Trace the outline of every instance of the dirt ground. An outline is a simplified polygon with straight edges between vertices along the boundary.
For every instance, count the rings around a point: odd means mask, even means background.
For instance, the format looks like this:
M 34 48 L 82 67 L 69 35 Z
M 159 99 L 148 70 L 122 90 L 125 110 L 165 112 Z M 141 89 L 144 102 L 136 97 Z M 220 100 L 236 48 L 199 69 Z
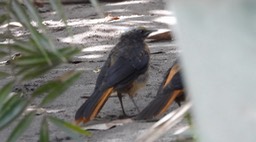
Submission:
M 105 18 L 99 17 L 91 4 L 64 5 L 65 13 L 68 19 L 68 24 L 70 25 L 74 38 L 70 38 L 58 17 L 51 10 L 42 12 L 42 16 L 45 22 L 53 36 L 52 36 L 58 47 L 70 46 L 73 47 L 78 47 L 82 49 L 82 53 L 75 57 L 74 60 L 78 60 L 83 62 L 76 64 L 65 64 L 57 67 L 45 75 L 39 78 L 16 87 L 17 90 L 21 89 L 29 94 L 32 90 L 49 80 L 53 79 L 67 71 L 75 69 L 83 72 L 82 76 L 64 94 L 51 104 L 44 109 L 64 110 L 57 113 L 51 114 L 68 121 L 73 122 L 75 113 L 78 107 L 86 100 L 79 98 L 84 95 L 88 96 L 92 93 L 98 73 L 96 72 L 103 64 L 110 50 L 118 41 L 120 34 L 130 28 L 138 26 L 143 26 L 155 29 L 166 29 L 171 28 L 166 23 L 166 21 L 171 24 L 175 22 L 172 12 L 164 10 L 166 3 L 162 0 L 132 0 L 128 1 L 115 3 L 103 3 L 100 5 L 104 13 L 119 17 L 119 20 L 110 21 Z M 135 100 L 141 110 L 155 97 L 159 85 L 165 72 L 172 64 L 180 51 L 176 49 L 175 41 L 148 42 L 151 52 L 150 78 L 145 88 L 139 92 Z M 109 142 L 107 141 L 126 142 L 133 141 L 148 128 L 154 123 L 152 122 L 134 122 L 136 121 L 107 130 L 100 130 L 91 131 L 93 136 L 89 137 L 82 136 L 82 140 L 90 142 Z M 96 119 L 88 124 L 106 122 L 117 119 L 122 113 L 119 102 L 117 97 L 110 97 Z M 43 115 L 38 115 L 30 127 L 19 140 L 19 142 L 34 142 L 38 141 L 39 130 L 38 125 L 41 121 Z M 71 142 L 75 140 L 67 136 L 66 133 L 50 124 L 50 142 Z M 124 97 L 124 104 L 127 114 L 138 114 L 128 96 Z M 1 142 L 5 140 L 14 125 L 0 133 Z M 171 131 L 158 140 L 159 142 L 172 141 Z M 185 125 L 185 122 L 181 122 L 175 129 Z M 175 103 L 169 110 L 179 107 Z M 2 81 L 1 85 L 5 84 Z

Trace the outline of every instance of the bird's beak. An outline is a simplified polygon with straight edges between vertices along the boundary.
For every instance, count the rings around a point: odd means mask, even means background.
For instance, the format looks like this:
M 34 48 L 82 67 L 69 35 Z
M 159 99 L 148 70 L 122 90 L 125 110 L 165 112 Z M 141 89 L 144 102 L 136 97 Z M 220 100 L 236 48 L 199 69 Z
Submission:
M 151 29 L 147 31 L 150 33 L 152 33 L 158 31 L 155 29 Z
M 154 29 L 149 29 L 151 30 L 147 30 L 147 36 L 154 32 L 158 31 Z

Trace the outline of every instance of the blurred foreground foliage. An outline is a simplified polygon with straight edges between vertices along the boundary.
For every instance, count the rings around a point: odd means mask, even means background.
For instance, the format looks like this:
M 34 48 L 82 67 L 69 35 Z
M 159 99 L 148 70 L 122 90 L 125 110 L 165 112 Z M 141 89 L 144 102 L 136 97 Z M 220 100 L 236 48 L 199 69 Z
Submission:
M 7 77 L 12 78 L 11 81 L 6 83 L 0 90 L 0 131 L 6 128 L 16 120 L 17 124 L 8 137 L 7 142 L 15 142 L 29 126 L 35 117 L 35 111 L 25 113 L 26 109 L 38 95 L 43 96 L 41 103 L 36 107 L 42 107 L 51 102 L 59 96 L 79 77 L 80 72 L 70 71 L 55 79 L 50 81 L 39 87 L 28 97 L 21 97 L 22 95 L 16 92 L 12 92 L 14 86 L 38 77 L 41 76 L 55 67 L 68 61 L 73 56 L 80 51 L 74 47 L 56 48 L 52 41 L 47 34 L 46 28 L 42 23 L 42 21 L 36 8 L 30 0 L 24 0 L 22 4 L 17 1 L 19 0 L 6 0 L 0 2 L 0 27 L 6 26 L 6 33 L 0 33 L 0 56 L 1 60 L 6 58 L 9 60 L 3 65 L 10 67 L 11 72 L 4 71 L 0 71 L 0 77 L 2 81 Z M 79 139 L 79 134 L 90 135 L 88 132 L 83 130 L 79 127 L 70 123 L 55 117 L 44 114 L 41 124 L 38 124 L 40 128 L 40 135 L 38 139 L 41 142 L 45 142 L 49 141 L 48 125 L 51 123 L 55 125 L 73 137 Z M 21 24 L 21 27 L 28 32 L 28 38 L 24 39 L 17 38 L 11 30 L 11 20 Z M 50 1 L 51 6 L 57 13 L 63 21 L 66 21 L 63 12 L 61 4 L 59 0 Z

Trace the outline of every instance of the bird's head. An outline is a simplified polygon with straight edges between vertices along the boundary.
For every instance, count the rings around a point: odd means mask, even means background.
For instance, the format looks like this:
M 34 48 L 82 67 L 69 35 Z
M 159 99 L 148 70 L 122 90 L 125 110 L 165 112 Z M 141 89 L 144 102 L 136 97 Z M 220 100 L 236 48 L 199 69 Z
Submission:
M 145 40 L 148 35 L 153 32 L 157 30 L 146 29 L 145 27 L 138 27 L 136 28 L 135 28 L 126 32 L 123 34 L 122 33 L 121 39 L 125 38 L 134 39 L 138 39 Z

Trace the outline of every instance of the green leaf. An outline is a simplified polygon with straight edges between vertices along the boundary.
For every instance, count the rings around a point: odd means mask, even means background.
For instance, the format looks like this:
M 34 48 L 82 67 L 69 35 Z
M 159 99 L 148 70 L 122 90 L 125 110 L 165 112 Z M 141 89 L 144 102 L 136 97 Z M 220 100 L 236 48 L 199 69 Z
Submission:
M 101 8 L 100 8 L 98 0 L 90 0 L 90 1 L 92 5 L 93 6 L 100 17 L 104 17 L 104 15 Z
M 79 138 L 79 135 L 78 137 L 77 133 L 88 136 L 91 136 L 91 133 L 87 131 L 82 129 L 82 128 L 78 126 L 67 122 L 63 120 L 59 119 L 55 117 L 50 116 L 48 117 L 51 122 L 60 128 L 64 131 L 69 135 L 75 138 Z
M 41 64 L 40 66 L 50 66 L 47 63 L 46 59 L 40 54 L 36 53 L 33 54 L 25 56 L 23 56 L 20 58 L 16 60 L 15 59 L 15 64 L 19 66 L 29 66 L 33 67 L 33 66 Z M 64 50 L 58 50 L 60 51 L 60 55 L 64 57 L 68 58 L 77 53 L 79 53 L 80 50 L 73 48 L 67 48 Z M 49 55 L 49 59 L 54 63 L 52 65 L 58 64 L 62 62 L 61 61 L 60 58 L 56 57 L 57 56 L 53 53 L 49 52 L 50 53 L 46 53 Z
M 35 67 L 27 67 L 23 66 L 19 68 L 17 67 L 18 70 L 16 74 L 17 75 L 25 76 L 23 75 L 28 74 L 32 72 L 33 74 Z
M 0 71 L 0 79 L 2 79 L 10 75 L 11 74 L 9 74 L 5 72 Z M 0 95 L 1 95 L 1 94 L 0 93 Z
M 12 3 L 12 8 L 13 12 L 12 12 L 17 19 L 30 31 L 32 39 L 36 42 L 35 43 L 36 46 L 43 55 L 49 65 L 52 65 L 52 61 L 50 59 L 46 49 L 47 49 L 57 57 L 59 58 L 63 61 L 67 61 L 66 59 L 57 52 L 56 48 L 50 39 L 49 39 L 44 35 L 43 34 L 38 32 L 30 23 L 29 17 L 25 10 L 17 1 L 13 0 L 12 0 L 11 5 Z
M 5 49 L 7 49 L 9 45 L 10 44 L 6 44 L 0 43 L 0 48 Z M 2 36 L 2 35 L 1 34 L 1 36 Z
M 4 103 L 1 109 L 0 114 L 0 130 L 1 130 L 10 123 L 18 117 L 25 109 L 28 103 L 28 101 L 22 98 L 21 98 L 17 95 L 13 95 L 8 101 Z
M 2 14 L 4 15 L 0 15 L 0 25 L 7 21 L 8 17 L 6 14 Z
M 0 57 L 4 57 L 8 55 L 10 54 L 4 51 L 0 51 Z
M 0 3 L 0 7 L 6 7 L 7 5 L 7 3 L 2 1 Z
M 63 8 L 62 7 L 61 0 L 51 0 L 50 3 L 53 8 L 57 13 L 60 18 L 63 19 L 63 20 L 66 26 L 67 24 L 66 19 Z
M 43 120 L 42 120 L 40 132 L 40 137 L 39 142 L 49 142 L 49 136 L 48 127 L 48 123 L 46 118 L 45 116 Z
M 30 0 L 27 0 L 23 2 L 25 3 L 25 4 L 28 9 L 29 13 L 31 16 L 37 23 L 41 29 L 45 29 L 43 23 L 42 25 L 43 22 L 38 12 L 35 7 Z
M 46 29 L 44 25 L 42 24 L 43 22 L 40 16 L 34 6 L 31 2 L 32 1 L 25 1 L 26 6 L 28 9 L 29 13 L 32 17 L 37 23 L 40 29 L 44 31 L 44 33 L 46 33 Z M 56 50 L 56 49 L 50 38 L 48 38 L 44 35 L 42 33 L 39 41 L 42 46 L 43 47 L 48 49 L 51 50 L 54 55 L 58 57 L 64 61 L 66 60 L 61 56 L 60 55 Z M 52 1 L 54 2 L 57 0 Z
M 39 66 L 35 66 L 34 68 L 33 66 L 33 69 L 28 71 L 24 70 L 23 77 L 22 79 L 26 80 L 30 80 L 37 77 L 42 75 L 53 68 L 53 66 L 41 66 L 43 67 Z
M 15 16 L 15 18 L 17 18 L 19 22 L 21 22 L 22 25 L 26 27 L 30 30 L 32 27 L 31 23 L 30 25 L 30 21 L 29 17 L 25 11 L 25 10 L 17 0 L 11 0 L 11 9 L 10 9 Z
M 59 83 L 57 85 L 53 86 L 52 85 L 53 89 L 46 97 L 45 97 L 41 103 L 41 105 L 43 105 L 47 104 L 51 102 L 59 96 L 66 90 L 68 89 L 75 80 L 79 78 L 80 74 L 81 73 L 73 72 L 69 72 L 61 76 L 58 80 Z
M 70 28 L 67 23 L 67 19 L 64 12 L 63 7 L 61 3 L 61 0 L 54 0 L 50 1 L 50 3 L 53 8 L 56 12 L 60 18 L 61 18 L 65 25 L 68 33 L 70 35 L 68 36 L 73 36 L 72 32 Z
M 35 112 L 31 112 L 29 113 L 25 116 L 23 118 L 13 130 L 9 137 L 8 138 L 7 142 L 16 142 L 18 138 L 22 135 L 29 126 L 30 125 L 32 121 L 35 116 Z
M 30 72 L 25 72 L 23 78 L 25 80 L 30 80 L 34 78 L 38 77 L 46 73 L 54 67 L 55 66 L 44 66 L 42 67 L 38 66 L 33 69 L 35 70 L 31 70 Z
M 35 97 L 41 95 L 41 94 L 50 92 L 54 87 L 55 86 L 57 86 L 59 82 L 57 81 L 51 81 L 49 82 L 48 82 L 45 84 L 39 87 L 33 92 L 32 96 Z
M 32 55 L 28 56 L 23 56 L 18 59 L 14 61 L 15 64 L 19 66 L 25 66 L 32 65 L 30 66 L 36 65 L 43 64 L 41 63 L 45 64 L 46 63 L 47 65 L 47 61 L 44 57 L 36 55 Z
M 4 103 L 7 99 L 8 95 L 9 95 L 14 84 L 14 82 L 12 81 L 8 83 L 2 88 L 1 87 L 0 94 L 0 109 L 2 112 L 2 108 Z
M 10 44 L 9 47 L 14 49 L 14 50 L 22 52 L 26 54 L 31 54 L 33 55 L 39 53 L 35 50 L 36 48 L 36 44 L 35 46 L 33 42 L 32 40 L 32 39 L 29 41 L 24 42 L 26 41 L 19 41 L 17 40 L 13 43 L 15 44 Z
M 42 34 L 41 34 L 30 24 L 30 20 L 28 15 L 25 11 L 23 7 L 15 0 L 14 0 L 11 1 L 12 7 L 11 9 L 14 11 L 12 12 L 19 21 L 20 22 L 30 31 L 32 39 L 35 41 L 36 45 L 36 46 L 40 51 L 43 55 L 47 61 L 50 66 L 52 63 L 47 54 L 45 48 L 51 46 L 46 38 L 47 37 L 42 36 Z
M 64 57 L 69 58 L 76 54 L 80 52 L 82 50 L 77 49 L 79 48 L 69 47 L 64 47 L 66 48 L 59 49 L 60 55 L 61 53 Z
M 54 8 L 59 16 L 60 17 L 62 18 L 66 26 L 67 26 L 67 21 L 65 16 L 64 11 L 62 7 L 61 0 L 52 0 L 48 1 L 50 2 L 53 8 L 53 10 Z M 44 45 L 44 46 L 50 48 L 48 49 L 52 49 L 51 50 L 54 55 L 55 56 L 59 58 L 63 61 L 68 61 L 58 52 L 57 52 L 56 48 L 52 42 L 49 38 L 46 38 L 43 40 L 47 41 L 48 45 Z M 43 24 L 42 26 L 39 26 L 43 29 L 45 29 Z M 68 27 L 69 32 L 70 34 L 70 30 Z
M 48 54 L 50 58 L 53 62 L 52 66 L 48 65 L 42 56 L 43 55 L 37 55 L 37 53 L 28 56 L 24 56 L 14 61 L 14 62 L 19 68 L 17 73 L 18 75 L 22 75 L 24 80 L 32 79 L 41 75 L 45 73 L 51 69 L 59 65 L 62 61 L 52 53 L 49 52 Z M 58 51 L 61 55 L 62 56 L 68 59 L 69 58 L 80 51 L 79 49 L 75 48 L 61 48 L 63 49 L 58 49 Z

